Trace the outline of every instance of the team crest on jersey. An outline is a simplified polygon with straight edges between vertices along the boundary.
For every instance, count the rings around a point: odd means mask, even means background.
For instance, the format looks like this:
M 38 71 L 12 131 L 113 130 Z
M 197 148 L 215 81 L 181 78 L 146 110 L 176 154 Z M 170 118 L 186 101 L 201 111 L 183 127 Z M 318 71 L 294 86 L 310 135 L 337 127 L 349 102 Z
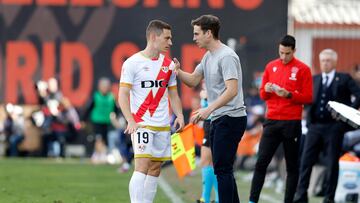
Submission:
M 144 72 L 145 71 L 149 71 L 150 69 L 151 68 L 144 66 L 146 67 L 143 67 Z
M 167 66 L 162 66 L 161 68 L 163 72 L 167 73 L 169 71 L 169 67 Z
M 146 147 L 145 145 L 141 144 L 138 146 L 138 150 L 141 152 L 144 152 Z
M 273 68 L 273 72 L 276 72 L 277 71 L 277 67 L 275 65 Z
M 297 80 L 296 76 L 299 70 L 299 68 L 294 66 L 294 67 L 291 68 L 291 77 L 290 75 L 289 79 L 292 80 L 296 81 Z

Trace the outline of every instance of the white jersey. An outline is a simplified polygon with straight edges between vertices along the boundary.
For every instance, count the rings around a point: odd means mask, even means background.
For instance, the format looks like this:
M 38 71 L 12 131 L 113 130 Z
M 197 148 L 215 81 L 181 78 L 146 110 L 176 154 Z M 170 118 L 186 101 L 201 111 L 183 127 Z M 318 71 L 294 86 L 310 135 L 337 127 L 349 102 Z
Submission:
M 176 88 L 176 77 L 173 71 L 175 65 L 173 61 L 161 54 L 158 59 L 152 59 L 145 57 L 140 51 L 126 60 L 123 65 L 120 82 L 120 86 L 126 86 L 131 88 L 130 95 L 130 104 L 131 112 L 136 122 L 144 126 L 166 127 L 170 125 L 168 93 L 168 88 Z

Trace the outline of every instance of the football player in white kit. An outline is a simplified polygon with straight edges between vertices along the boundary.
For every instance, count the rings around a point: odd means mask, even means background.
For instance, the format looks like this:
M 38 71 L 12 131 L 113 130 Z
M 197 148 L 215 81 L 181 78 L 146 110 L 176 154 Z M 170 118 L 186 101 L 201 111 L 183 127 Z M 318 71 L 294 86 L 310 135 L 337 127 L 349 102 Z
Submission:
M 163 161 L 171 159 L 169 100 L 173 113 L 177 116 L 174 124 L 178 131 L 184 127 L 184 119 L 182 110 L 181 101 L 178 95 L 175 73 L 173 71 L 175 65 L 173 61 L 162 54 L 168 50 L 172 44 L 171 28 L 169 24 L 159 20 L 154 20 L 149 23 L 146 31 L 147 45 L 145 49 L 133 55 L 124 62 L 121 75 L 118 101 L 121 109 L 128 123 L 125 133 L 131 134 L 135 157 L 135 170 L 131 178 L 129 185 L 130 198 L 132 203 L 152 203 L 156 193 L 158 178 L 160 174 L 160 168 Z

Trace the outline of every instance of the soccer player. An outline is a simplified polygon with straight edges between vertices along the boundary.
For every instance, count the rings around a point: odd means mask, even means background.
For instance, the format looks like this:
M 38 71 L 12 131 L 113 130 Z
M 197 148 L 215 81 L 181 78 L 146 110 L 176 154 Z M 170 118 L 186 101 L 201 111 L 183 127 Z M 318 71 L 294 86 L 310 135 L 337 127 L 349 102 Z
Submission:
M 171 159 L 169 104 L 169 99 L 173 112 L 176 116 L 174 124 L 179 132 L 184 126 L 184 120 L 180 98 L 179 99 L 176 82 L 176 76 L 173 70 L 175 65 L 173 61 L 162 54 L 168 50 L 172 44 L 171 26 L 163 21 L 157 20 L 153 20 L 149 24 L 146 30 L 147 45 L 145 49 L 133 55 L 124 62 L 120 81 L 119 96 L 119 105 L 128 123 L 125 133 L 131 134 L 135 157 L 135 168 L 129 184 L 129 188 L 130 198 L 132 203 L 152 203 L 156 193 L 158 178 L 160 174 L 160 168 L 163 161 Z
M 193 39 L 200 48 L 205 48 L 207 51 L 200 63 L 192 73 L 188 73 L 181 70 L 179 62 L 175 59 L 177 76 L 182 82 L 191 87 L 197 86 L 204 77 L 208 98 L 208 106 L 195 111 L 191 119 L 195 124 L 200 120 L 205 120 L 211 115 L 210 146 L 213 159 L 214 170 L 218 183 L 219 203 L 239 203 L 236 182 L 233 173 L 233 166 L 236 155 L 237 148 L 246 127 L 246 113 L 244 103 L 242 85 L 242 72 L 239 58 L 233 50 L 221 42 L 219 38 L 220 22 L 218 17 L 211 15 L 204 15 L 192 21 L 193 31 Z

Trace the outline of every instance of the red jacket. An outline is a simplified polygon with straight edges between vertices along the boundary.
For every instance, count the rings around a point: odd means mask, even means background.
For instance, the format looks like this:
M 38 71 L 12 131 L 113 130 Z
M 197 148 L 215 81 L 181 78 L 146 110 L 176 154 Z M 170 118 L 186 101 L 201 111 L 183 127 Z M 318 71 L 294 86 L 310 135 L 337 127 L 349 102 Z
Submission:
M 266 102 L 267 108 L 266 118 L 274 120 L 301 120 L 302 116 L 303 105 L 307 104 L 312 102 L 312 77 L 311 72 L 309 67 L 300 61 L 294 58 L 287 64 L 283 64 L 281 60 L 277 59 L 272 61 L 267 64 L 264 73 L 260 90 L 260 97 Z M 276 84 L 284 88 L 288 91 L 292 93 L 292 98 L 285 98 L 277 96 L 275 93 L 271 93 L 265 92 L 264 86 L 268 82 Z

